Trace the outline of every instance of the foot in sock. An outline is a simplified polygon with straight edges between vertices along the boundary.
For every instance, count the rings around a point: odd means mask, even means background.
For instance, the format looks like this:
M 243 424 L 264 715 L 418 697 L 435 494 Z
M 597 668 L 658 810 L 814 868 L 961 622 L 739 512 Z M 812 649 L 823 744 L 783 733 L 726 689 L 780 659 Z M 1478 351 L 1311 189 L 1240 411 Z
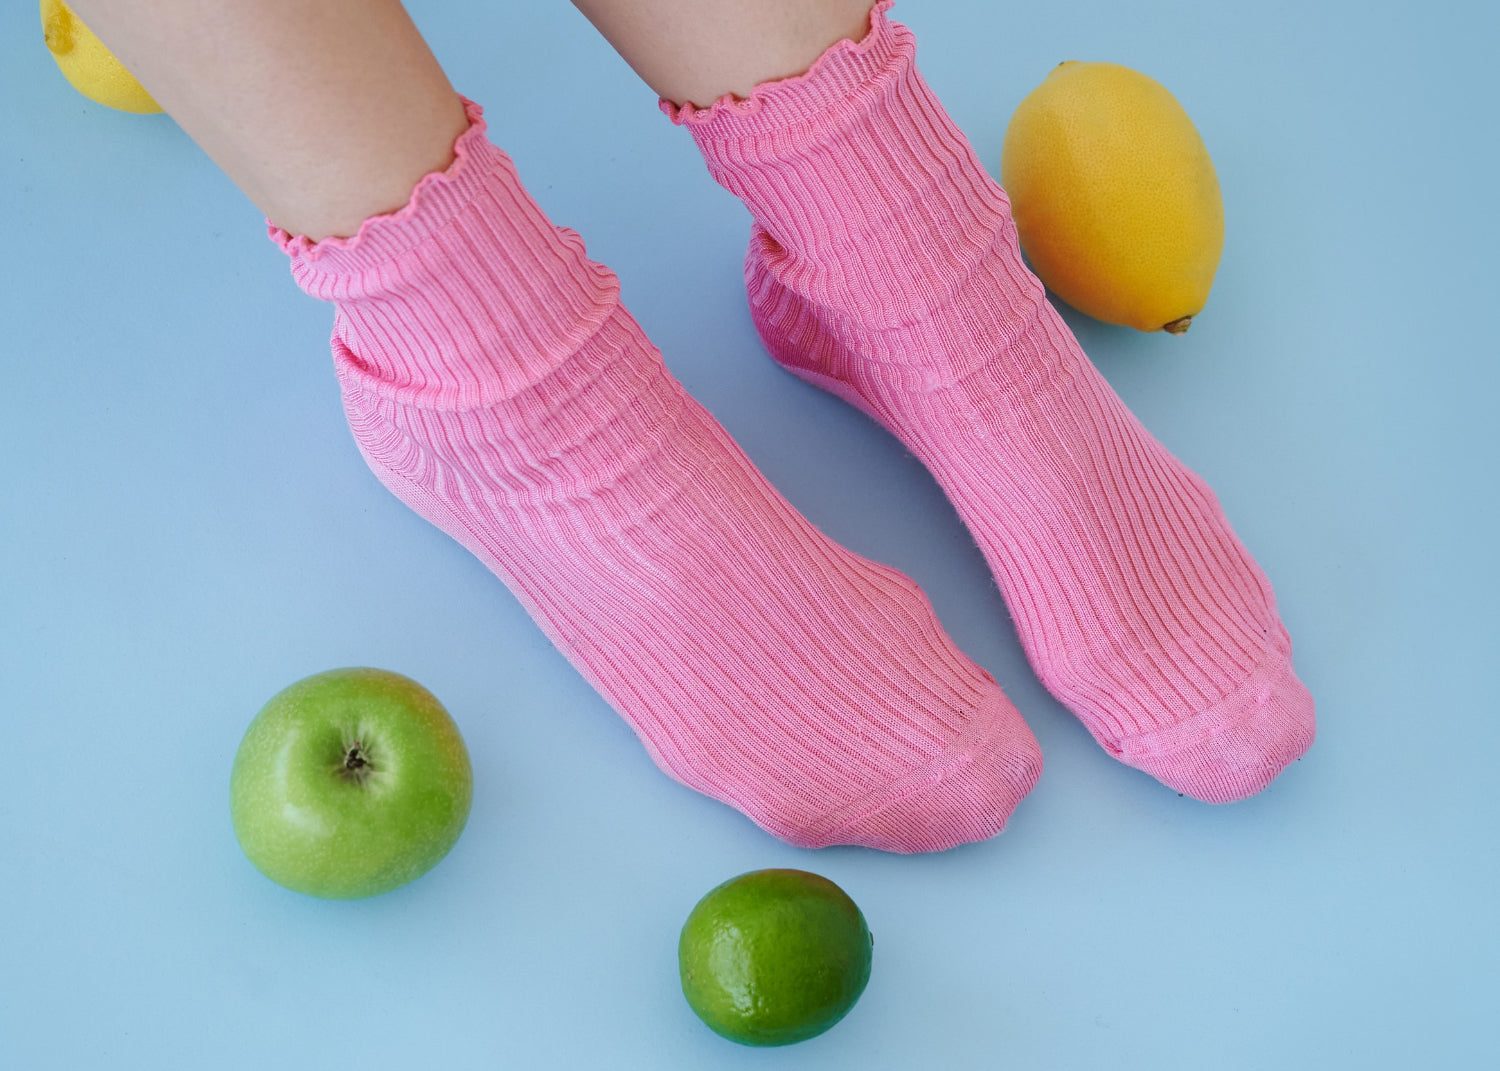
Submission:
M 479 108 L 469 105 L 471 122 L 446 173 L 427 175 L 401 212 L 367 221 L 354 238 L 308 242 L 272 228 L 305 291 L 337 305 L 333 347 L 347 414 L 359 447 L 377 476 L 406 503 L 467 547 L 505 581 L 556 645 L 631 724 L 658 765 L 682 783 L 732 805 L 772 833 L 797 845 L 859 844 L 897 852 L 935 850 L 994 835 L 1038 778 L 1042 758 L 1032 734 L 990 676 L 959 652 L 942 631 L 924 594 L 905 575 L 859 558 L 821 535 L 774 491 L 714 419 L 685 393 L 620 302 L 614 274 L 588 259 L 576 233 L 551 225 L 520 184 L 509 158 L 486 139 Z
M 1021 259 L 1007 200 L 917 71 L 911 31 L 886 19 L 884 0 L 873 8 L 867 38 L 837 43 L 803 76 L 763 85 L 747 100 L 726 98 L 704 109 L 662 102 L 665 112 L 688 127 L 718 181 L 745 201 L 755 219 L 746 271 L 754 320 L 772 356 L 795 373 L 852 401 L 896 434 L 932 471 L 977 539 L 1008 603 L 1028 655 L 1041 680 L 1115 757 L 1200 800 L 1227 802 L 1257 793 L 1309 747 L 1314 735 L 1313 702 L 1292 669 L 1289 638 L 1278 616 L 1270 584 L 1233 533 L 1210 489 L 1148 434 L 1086 358 Z

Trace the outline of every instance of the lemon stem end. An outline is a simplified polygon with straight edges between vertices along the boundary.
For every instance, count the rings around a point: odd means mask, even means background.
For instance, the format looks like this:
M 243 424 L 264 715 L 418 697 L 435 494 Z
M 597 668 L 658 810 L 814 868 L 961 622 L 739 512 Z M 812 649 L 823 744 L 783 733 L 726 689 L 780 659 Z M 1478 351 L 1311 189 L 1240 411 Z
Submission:
M 59 9 L 50 13 L 44 23 L 44 37 L 48 49 L 56 55 L 64 55 L 72 51 L 75 44 L 73 20 L 65 10 Z

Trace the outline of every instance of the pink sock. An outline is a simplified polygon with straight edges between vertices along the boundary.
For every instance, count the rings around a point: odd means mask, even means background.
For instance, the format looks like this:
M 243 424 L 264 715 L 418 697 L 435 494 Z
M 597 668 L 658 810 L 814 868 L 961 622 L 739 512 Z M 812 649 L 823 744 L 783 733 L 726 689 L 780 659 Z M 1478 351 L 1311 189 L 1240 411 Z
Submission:
M 1313 701 L 1292 670 L 1289 638 L 1278 617 L 1270 585 L 1233 533 L 1210 489 L 1147 433 L 1085 357 L 1020 257 L 1007 200 L 915 68 L 912 32 L 888 21 L 881 0 L 864 41 L 836 43 L 805 76 L 763 85 L 747 100 L 723 99 L 707 109 L 662 104 L 675 121 L 687 124 L 716 179 L 746 202 L 755 219 L 746 270 L 754 319 L 771 354 L 789 369 L 857 404 L 899 437 L 935 474 L 979 542 L 996 576 L 1036 672 L 1111 754 L 1184 793 L 1218 803 L 1257 793 L 1310 746 L 1314 734 Z
M 523 189 L 509 158 L 486 139 L 480 109 L 470 104 L 471 123 L 447 172 L 426 176 L 402 211 L 365 222 L 356 238 L 311 242 L 273 229 L 305 291 L 337 305 L 333 347 L 347 413 L 358 445 L 375 473 L 397 496 L 471 550 L 506 583 L 557 646 L 633 727 L 658 765 L 680 781 L 741 810 L 766 829 L 797 845 L 859 844 L 899 852 L 934 850 L 994 835 L 1040 774 L 1037 742 L 991 677 L 952 646 L 914 582 L 828 541 L 778 495 L 711 416 L 684 393 L 619 300 L 617 277 L 587 257 L 577 234 L 551 224 Z

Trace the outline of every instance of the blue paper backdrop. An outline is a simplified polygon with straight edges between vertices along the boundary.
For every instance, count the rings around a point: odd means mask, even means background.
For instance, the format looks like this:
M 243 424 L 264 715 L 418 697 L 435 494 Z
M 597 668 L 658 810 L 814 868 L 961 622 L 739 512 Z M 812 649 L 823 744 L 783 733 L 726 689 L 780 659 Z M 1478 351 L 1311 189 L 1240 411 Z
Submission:
M 669 780 L 482 566 L 391 498 L 365 469 L 344 428 L 325 340 L 331 312 L 295 290 L 255 211 L 168 119 L 128 117 L 88 104 L 57 76 L 28 3 L 0 9 L 0 189 L 5 219 L 0 319 L 0 1066 L 9 1070 L 315 1067 L 714 1068 L 1451 1068 L 1489 1065 L 1497 991 L 1496 432 L 1494 53 L 1497 9 L 1477 3 L 904 2 L 895 13 L 918 31 L 924 71 L 993 170 L 1010 111 L 1062 58 L 1113 60 L 1152 74 L 1184 102 L 1216 159 L 1229 218 L 1227 248 L 1209 308 L 1186 337 L 1146 336 L 1069 316 L 1090 354 L 1151 429 L 1209 480 L 1276 586 L 1303 676 L 1319 700 L 1319 743 L 1263 796 L 1223 809 L 1194 803 L 1111 761 L 1034 680 L 979 554 L 927 474 L 873 423 L 776 369 L 759 350 L 738 278 L 747 214 L 706 175 L 687 137 L 657 114 L 653 96 L 569 5 L 425 3 L 412 9 L 459 88 L 482 101 L 538 200 L 620 273 L 627 301 L 683 378 L 792 501 L 835 538 L 918 579 L 959 644 L 998 677 L 1032 725 L 1048 757 L 1043 781 L 999 840 L 926 858 L 792 849 Z M 473 818 L 452 855 L 421 881 L 373 901 L 329 904 L 287 893 L 255 873 L 234 843 L 226 806 L 228 769 L 243 728 L 268 696 L 304 674 L 350 663 L 388 667 L 424 681 L 462 724 L 477 772 Z M 833 1032 L 792 1050 L 751 1051 L 718 1040 L 689 1014 L 675 982 L 675 934 L 697 897 L 726 877 L 766 865 L 817 869 L 857 898 L 878 938 L 874 976 L 860 1006 Z

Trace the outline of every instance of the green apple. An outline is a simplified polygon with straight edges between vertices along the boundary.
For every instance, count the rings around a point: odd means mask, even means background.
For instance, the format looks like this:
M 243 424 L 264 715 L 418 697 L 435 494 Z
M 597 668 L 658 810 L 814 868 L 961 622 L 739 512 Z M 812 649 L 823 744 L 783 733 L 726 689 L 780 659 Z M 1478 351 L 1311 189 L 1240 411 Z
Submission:
M 256 716 L 240 744 L 231 773 L 230 805 L 234 831 L 247 857 L 268 877 L 291 890 L 327 898 L 349 899 L 371 896 L 399 887 L 426 872 L 447 854 L 464 828 L 472 798 L 472 772 L 467 750 L 455 723 L 435 697 L 418 683 L 394 673 L 368 667 L 331 670 L 299 681 L 275 695 Z

